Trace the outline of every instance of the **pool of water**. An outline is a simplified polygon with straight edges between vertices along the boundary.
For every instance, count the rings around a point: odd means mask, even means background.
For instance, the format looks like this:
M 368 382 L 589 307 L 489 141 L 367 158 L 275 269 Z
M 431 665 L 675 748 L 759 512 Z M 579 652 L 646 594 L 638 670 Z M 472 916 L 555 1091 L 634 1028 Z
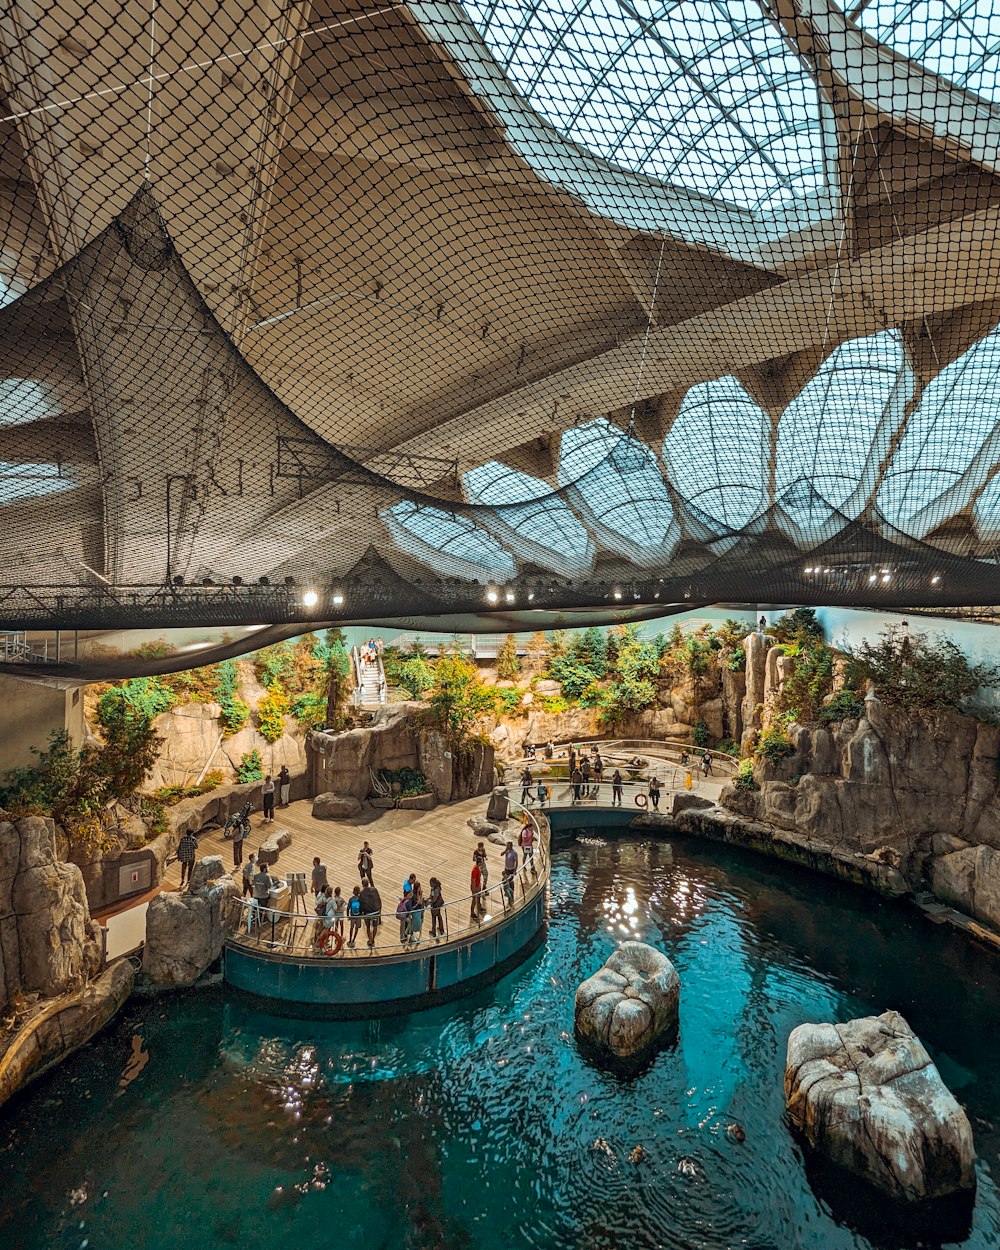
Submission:
M 108 1030 L 0 1113 L 0 1245 L 14 1250 L 329 1247 L 374 1250 L 723 1250 L 836 1250 L 858 1247 L 1000 1246 L 1000 1045 L 1000 960 L 903 908 L 804 873 L 709 845 L 626 840 L 575 844 L 554 856 L 550 928 L 543 948 L 504 982 L 457 1003 L 400 1019 L 357 1024 L 278 1019 L 221 988 L 133 999 Z M 971 1212 L 946 1225 L 906 1227 L 884 1202 L 873 1201 L 805 1161 L 784 1120 L 782 1077 L 787 1034 L 803 1020 L 841 1020 L 891 1007 L 901 1011 L 924 1040 L 973 1122 L 979 1156 L 977 1197 Z M 679 1039 L 629 1081 L 592 1067 L 579 1054 L 572 1033 L 573 990 L 624 937 L 648 940 L 668 952 L 683 980 Z M 133 1081 L 120 1084 L 136 1036 L 150 1058 Z M 637 1144 L 647 1156 L 638 1165 L 628 1159 Z

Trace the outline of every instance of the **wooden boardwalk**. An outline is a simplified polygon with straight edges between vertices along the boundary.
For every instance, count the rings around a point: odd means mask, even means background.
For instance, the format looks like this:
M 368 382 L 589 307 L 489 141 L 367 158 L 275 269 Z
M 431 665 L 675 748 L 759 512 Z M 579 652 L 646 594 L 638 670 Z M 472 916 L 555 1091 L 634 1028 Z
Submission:
M 373 879 L 382 899 L 384 920 L 378 934 L 374 954 L 400 953 L 399 926 L 394 913 L 408 875 L 414 871 L 427 896 L 431 875 L 441 880 L 445 902 L 469 897 L 472 855 L 478 841 L 466 823 L 471 816 L 484 816 L 489 796 L 480 796 L 460 803 L 442 806 L 430 812 L 382 811 L 366 808 L 358 818 L 341 821 L 318 821 L 311 816 L 311 800 L 301 800 L 276 811 L 274 824 L 264 826 L 259 812 L 252 813 L 252 834 L 244 841 L 244 862 L 270 833 L 286 827 L 293 840 L 270 871 L 284 880 L 290 872 L 305 872 L 308 882 L 316 854 L 327 867 L 328 881 L 348 899 L 360 879 L 357 867 L 358 852 L 365 838 L 370 842 L 374 860 Z M 507 912 L 499 889 L 504 847 L 486 841 L 491 889 L 483 921 L 471 925 L 469 901 L 453 904 L 445 910 L 451 939 L 502 920 Z M 310 954 L 315 922 L 304 923 L 301 911 L 299 922 L 278 922 L 274 938 L 285 953 Z M 223 838 L 221 828 L 200 834 L 198 858 L 218 854 L 229 869 L 233 860 L 232 842 Z M 180 866 L 175 861 L 165 873 L 164 889 L 180 889 Z M 355 950 L 345 948 L 341 956 L 370 957 L 363 927 Z M 252 937 L 251 944 L 268 947 L 273 937 L 268 923 Z M 517 886 L 515 908 L 522 904 L 524 892 L 535 880 L 529 872 Z M 430 910 L 425 912 L 420 944 L 430 944 Z M 514 817 L 509 823 L 510 837 L 516 841 L 518 822 Z M 311 916 L 314 900 L 310 889 L 304 901 Z M 240 940 L 247 941 L 246 927 L 241 925 Z

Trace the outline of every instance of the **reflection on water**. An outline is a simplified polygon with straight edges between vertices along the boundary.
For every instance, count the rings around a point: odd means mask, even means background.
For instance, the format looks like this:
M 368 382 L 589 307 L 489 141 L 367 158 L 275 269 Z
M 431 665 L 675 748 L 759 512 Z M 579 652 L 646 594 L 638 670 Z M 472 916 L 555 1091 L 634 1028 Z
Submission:
M 270 1250 L 278 1243 L 400 1250 L 610 1250 L 616 1248 L 816 1250 L 934 1246 L 951 1237 L 976 1250 L 1000 1246 L 1000 1204 L 992 1176 L 1000 1160 L 1000 1081 L 994 1041 L 1000 1031 L 1000 961 L 899 908 L 829 882 L 715 848 L 611 840 L 605 845 L 577 845 L 554 858 L 549 939 L 535 957 L 500 985 L 449 1007 L 373 1023 L 279 1020 L 220 990 L 133 1000 L 110 1030 L 23 1097 L 0 1120 L 0 1244 L 21 1250 L 213 1247 Z M 840 1178 L 809 1170 L 784 1122 L 782 1075 L 786 1035 L 802 1020 L 840 1019 L 891 1007 L 901 1010 L 924 1040 L 974 1121 L 980 1184 L 970 1224 L 906 1229 L 884 1203 L 869 1203 Z M 584 1063 L 572 1036 L 573 991 L 622 939 L 653 941 L 670 955 L 683 979 L 679 1037 L 630 1082 Z M 149 1059 L 124 1087 L 118 1081 L 136 1053 Z

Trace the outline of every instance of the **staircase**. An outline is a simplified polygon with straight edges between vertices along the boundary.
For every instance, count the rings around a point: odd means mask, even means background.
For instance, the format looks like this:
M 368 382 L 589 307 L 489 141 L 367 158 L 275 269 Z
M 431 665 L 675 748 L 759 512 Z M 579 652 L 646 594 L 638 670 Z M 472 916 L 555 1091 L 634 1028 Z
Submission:
M 352 663 L 355 681 L 354 703 L 359 707 L 375 707 L 387 702 L 387 693 L 381 655 L 377 657 L 376 663 L 366 663 L 362 669 L 358 648 L 352 648 Z

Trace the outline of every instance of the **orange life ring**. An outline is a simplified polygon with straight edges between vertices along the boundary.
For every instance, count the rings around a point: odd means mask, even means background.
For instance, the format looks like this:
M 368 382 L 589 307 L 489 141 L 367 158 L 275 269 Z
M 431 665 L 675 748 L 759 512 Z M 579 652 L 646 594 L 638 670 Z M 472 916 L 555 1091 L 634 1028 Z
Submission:
M 332 929 L 328 929 L 323 932 L 318 942 L 319 948 L 324 955 L 333 957 L 339 954 L 343 946 L 344 941 L 343 936 Z
M 647 796 L 641 793 L 637 793 L 634 797 L 634 801 L 637 806 L 644 809 L 648 806 L 648 801 Z

